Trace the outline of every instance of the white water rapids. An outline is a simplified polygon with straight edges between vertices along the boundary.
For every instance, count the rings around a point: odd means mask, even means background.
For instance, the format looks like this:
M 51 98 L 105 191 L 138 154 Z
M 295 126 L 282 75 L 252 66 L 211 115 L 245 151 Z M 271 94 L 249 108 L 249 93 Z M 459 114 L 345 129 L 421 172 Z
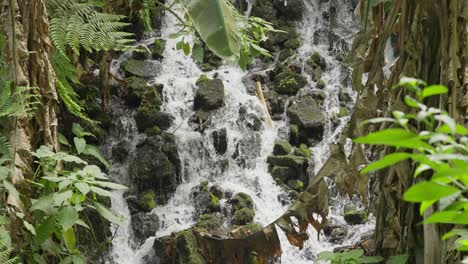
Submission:
M 164 84 L 163 96 L 164 100 L 163 110 L 175 117 L 174 125 L 167 131 L 175 134 L 179 155 L 182 162 L 182 182 L 166 205 L 157 207 L 153 210 L 160 218 L 161 226 L 155 237 L 163 236 L 194 226 L 193 213 L 195 209 L 190 198 L 190 189 L 205 180 L 218 184 L 226 191 L 247 193 L 252 197 L 255 204 L 255 221 L 263 225 L 269 224 L 283 214 L 288 208 L 279 201 L 278 196 L 284 192 L 276 183 L 269 173 L 266 159 L 272 152 L 274 141 L 278 139 L 288 120 L 276 121 L 269 128 L 264 121 L 260 130 L 256 131 L 245 124 L 255 122 L 255 118 L 264 119 L 264 114 L 258 98 L 249 94 L 242 80 L 246 74 L 236 66 L 222 66 L 217 70 L 206 73 L 211 78 L 214 74 L 225 83 L 225 105 L 214 112 L 211 120 L 202 133 L 195 130 L 195 126 L 187 120 L 194 114 L 193 101 L 196 89 L 195 82 L 202 72 L 192 59 L 175 49 L 178 39 L 170 39 L 169 35 L 176 31 L 177 20 L 167 13 L 161 34 L 167 41 L 161 73 L 155 78 L 154 82 Z M 342 80 L 343 63 L 337 60 L 334 52 L 330 51 L 327 41 L 314 43 L 314 33 L 321 29 L 331 30 L 349 44 L 356 29 L 347 0 L 312 1 L 306 0 L 304 20 L 298 24 L 302 47 L 298 51 L 300 58 L 306 59 L 316 50 L 327 60 L 327 68 L 322 77 L 326 84 L 324 91 L 326 96 L 322 109 L 328 119 L 323 141 L 312 149 L 316 172 L 329 156 L 328 145 L 337 140 L 342 129 L 350 117 L 341 118 L 338 126 L 334 129 L 329 118 L 338 114 L 339 106 L 338 94 L 342 90 L 352 91 Z M 114 192 L 112 202 L 113 211 L 126 217 L 127 224 L 118 228 L 113 225 L 114 238 L 112 242 L 112 264 L 135 264 L 144 263 L 143 257 L 148 254 L 153 245 L 154 237 L 149 239 L 138 248 L 132 240 L 132 233 L 129 223 L 130 215 L 122 192 Z M 349 227 L 348 236 L 341 245 L 328 243 L 324 238 L 318 242 L 316 230 L 308 229 L 310 238 L 305 244 L 304 249 L 300 250 L 290 245 L 282 231 L 278 230 L 282 244 L 283 254 L 280 263 L 289 264 L 312 263 L 319 252 L 332 249 L 337 246 L 350 245 L 358 241 L 364 232 L 371 229 L 373 225 L 372 219 L 367 224 Z M 125 128 L 123 134 L 111 134 L 108 144 L 115 144 L 117 139 L 126 138 L 134 148 L 142 136 L 138 134 L 131 112 L 117 107 L 115 122 L 120 122 Z M 223 128 L 227 129 L 228 147 L 226 153 L 218 156 L 213 146 L 212 132 Z M 338 196 L 331 198 L 330 217 L 343 224 L 342 209 L 345 198 Z M 125 184 L 128 164 L 119 164 L 109 173 Z M 335 20 L 331 21 L 322 17 L 323 12 L 329 12 L 333 7 L 336 11 Z M 236 163 L 239 158 L 245 159 L 246 166 L 240 166 Z M 310 80 L 307 89 L 316 89 L 314 83 Z M 222 167 L 227 161 L 230 165 L 224 171 Z M 120 60 L 127 59 L 128 55 L 123 55 Z M 237 151 L 237 160 L 232 157 Z M 150 38 L 143 43 L 151 43 Z

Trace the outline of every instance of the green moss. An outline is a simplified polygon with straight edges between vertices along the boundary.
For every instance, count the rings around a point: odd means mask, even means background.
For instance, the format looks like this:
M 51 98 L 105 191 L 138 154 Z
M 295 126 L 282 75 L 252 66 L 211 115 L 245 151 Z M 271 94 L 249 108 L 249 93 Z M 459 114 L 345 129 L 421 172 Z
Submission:
M 199 186 L 199 189 L 202 191 L 208 191 L 209 189 L 209 182 L 207 181 L 202 181 Z
M 288 70 L 285 71 L 280 73 L 275 77 L 275 90 L 277 93 L 284 94 L 293 95 L 297 93 L 297 91 L 306 86 L 307 82 L 307 80 L 301 75 Z
M 175 245 L 176 253 L 175 260 L 174 264 L 203 264 L 207 263 L 203 257 L 200 252 L 198 241 L 193 232 L 191 228 L 177 233 L 175 240 Z
M 292 150 L 292 148 L 290 144 L 287 140 L 276 140 L 274 144 L 273 154 L 276 155 L 284 155 L 289 154 Z
M 151 192 L 147 192 L 143 195 L 143 199 L 144 203 L 147 207 L 147 208 L 151 210 L 155 208 L 156 206 L 155 199 L 155 195 L 153 191 L 149 191 Z
M 338 116 L 341 117 L 343 117 L 347 115 L 347 109 L 344 107 L 340 107 L 339 110 Z
M 279 88 L 283 89 L 287 89 L 290 86 L 294 86 L 298 84 L 297 80 L 292 77 L 287 77 L 289 78 L 282 79 L 279 83 Z
M 210 194 L 211 202 L 210 207 L 211 205 L 214 209 L 214 207 L 218 207 L 219 205 L 219 198 L 215 196 L 211 191 Z
M 223 215 L 219 213 L 215 213 L 213 214 L 204 214 L 200 216 L 197 222 L 196 226 L 197 228 L 205 230 L 209 232 L 218 228 L 222 227 L 224 220 Z
M 274 179 L 279 183 L 286 183 L 288 179 L 295 177 L 295 176 L 297 173 L 296 169 L 288 167 L 280 166 L 274 166 L 271 173 Z
M 300 144 L 300 147 L 294 149 L 294 154 L 300 156 L 307 158 L 310 158 L 311 154 L 311 151 L 309 147 L 308 148 L 306 144 Z
M 232 224 L 239 225 L 244 225 L 252 222 L 254 218 L 255 214 L 255 212 L 250 208 L 241 208 L 243 209 L 236 210 L 232 219 Z
M 166 46 L 166 40 L 159 38 L 158 38 L 154 40 L 154 44 L 153 42 L 151 53 L 152 51 L 152 57 L 155 59 L 162 59 Z
M 323 79 L 319 79 L 317 83 L 317 88 L 322 89 L 324 89 L 326 85 L 324 80 Z
M 318 66 L 319 65 L 322 58 L 320 54 L 318 52 L 314 52 L 310 57 L 308 61 L 307 61 L 310 66 L 314 67 L 316 65 Z
M 267 159 L 267 163 L 271 165 L 278 166 L 290 167 L 292 168 L 301 169 L 304 165 L 307 160 L 304 157 L 292 155 L 283 155 L 281 156 L 268 156 Z
M 157 126 L 155 126 L 151 128 L 145 130 L 145 134 L 147 134 L 149 136 L 153 136 L 160 135 L 161 133 L 161 129 Z
M 300 40 L 297 38 L 292 38 L 294 39 L 289 39 L 291 40 L 286 41 L 285 46 L 286 47 L 294 50 L 299 48 L 300 46 Z
M 208 77 L 204 74 L 201 74 L 198 78 L 196 82 L 196 85 L 200 85 L 198 84 L 205 82 L 212 80 L 212 79 Z
M 233 206 L 233 210 L 235 211 L 239 210 L 243 208 L 249 208 L 253 209 L 253 202 L 252 198 L 248 194 L 241 192 L 233 196 L 233 197 L 230 201 L 230 202 Z

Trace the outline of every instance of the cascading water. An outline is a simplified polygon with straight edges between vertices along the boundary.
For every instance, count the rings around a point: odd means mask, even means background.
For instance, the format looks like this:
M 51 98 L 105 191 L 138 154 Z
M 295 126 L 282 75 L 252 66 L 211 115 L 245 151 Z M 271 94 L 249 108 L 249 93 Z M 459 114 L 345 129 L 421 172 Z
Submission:
M 175 117 L 174 124 L 168 131 L 174 134 L 182 166 L 182 182 L 166 205 L 157 207 L 152 211 L 160 217 L 161 226 L 155 236 L 159 237 L 194 226 L 193 215 L 195 210 L 190 194 L 192 188 L 204 180 L 216 183 L 225 190 L 235 193 L 244 192 L 251 196 L 255 205 L 255 221 L 263 225 L 269 224 L 283 214 L 288 208 L 277 198 L 285 193 L 268 172 L 267 156 L 272 153 L 274 142 L 279 136 L 279 131 L 287 124 L 287 120 L 275 121 L 271 127 L 267 125 L 262 107 L 257 97 L 250 94 L 243 82 L 245 73 L 235 66 L 224 66 L 206 74 L 223 80 L 225 91 L 224 106 L 213 112 L 211 117 L 204 127 L 202 133 L 189 119 L 194 115 L 193 104 L 196 88 L 195 82 L 202 72 L 193 60 L 175 49 L 177 40 L 168 37 L 177 30 L 177 19 L 167 14 L 161 35 L 167 41 L 162 70 L 152 82 L 164 84 L 164 99 L 163 110 Z M 329 155 L 328 145 L 336 140 L 349 117 L 341 117 L 337 126 L 332 125 L 330 119 L 338 113 L 339 106 L 338 93 L 344 89 L 351 93 L 350 85 L 343 74 L 347 70 L 337 58 L 337 53 L 346 52 L 342 48 L 349 44 L 355 28 L 348 0 L 330 0 L 328 1 L 305 1 L 305 12 L 304 19 L 299 25 L 302 41 L 302 45 L 299 51 L 300 58 L 307 58 L 314 52 L 318 52 L 327 60 L 327 71 L 321 76 L 327 85 L 323 90 L 326 95 L 322 108 L 328 119 L 325 129 L 324 140 L 312 149 L 316 172 Z M 155 237 L 149 239 L 138 248 L 131 240 L 131 229 L 128 224 L 121 227 L 114 227 L 115 237 L 113 241 L 112 262 L 117 264 L 142 263 L 143 257 L 149 254 Z M 317 240 L 316 230 L 308 230 L 310 238 L 306 243 L 305 248 L 301 251 L 290 245 L 282 232 L 278 229 L 283 249 L 282 263 L 307 264 L 320 252 L 340 245 Z M 123 135 L 110 136 L 109 145 L 114 144 L 112 138 L 127 138 L 134 150 L 140 137 L 135 127 L 131 112 L 117 109 L 115 114 L 127 128 Z M 212 133 L 226 128 L 227 136 L 227 151 L 220 155 L 215 151 Z M 112 209 L 129 218 L 129 213 L 122 192 L 115 192 L 112 201 Z M 358 235 L 371 228 L 372 222 L 366 224 L 352 227 L 343 245 L 351 244 L 360 239 Z M 331 207 L 330 216 L 340 222 L 345 223 L 339 212 L 342 208 L 342 197 L 336 197 Z M 126 182 L 128 163 L 113 168 L 110 174 Z M 331 30 L 340 40 L 330 48 L 330 39 L 321 39 L 317 32 Z M 306 89 L 315 89 L 313 82 L 309 79 L 309 85 Z M 220 200 L 222 206 L 226 200 Z M 326 11 L 330 17 L 325 17 Z

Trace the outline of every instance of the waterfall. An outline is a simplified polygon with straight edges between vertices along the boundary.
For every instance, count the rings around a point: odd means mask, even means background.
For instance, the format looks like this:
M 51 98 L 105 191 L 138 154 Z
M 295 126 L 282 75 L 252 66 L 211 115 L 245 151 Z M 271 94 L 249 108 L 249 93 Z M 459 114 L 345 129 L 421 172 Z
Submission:
M 257 97 L 251 94 L 243 81 L 246 74 L 234 65 L 225 65 L 214 71 L 206 73 L 209 77 L 216 76 L 223 81 L 225 89 L 225 105 L 212 113 L 212 122 L 208 122 L 201 133 L 189 119 L 194 114 L 193 103 L 196 87 L 195 82 L 202 72 L 192 58 L 175 49 L 178 40 L 169 38 L 176 30 L 177 19 L 167 13 L 161 34 L 167 41 L 161 73 L 151 82 L 164 84 L 163 95 L 164 99 L 163 110 L 174 116 L 174 124 L 167 131 L 175 135 L 179 154 L 182 165 L 181 183 L 166 205 L 156 207 L 153 211 L 160 217 L 161 226 L 158 232 L 139 247 L 131 240 L 132 232 L 128 222 L 130 217 L 122 192 L 114 192 L 112 199 L 112 210 L 128 218 L 126 225 L 119 227 L 113 226 L 112 230 L 115 234 L 112 250 L 112 263 L 120 264 L 135 263 L 144 263 L 143 258 L 150 252 L 155 237 L 160 237 L 194 226 L 193 214 L 195 209 L 190 197 L 190 190 L 204 180 L 208 180 L 233 193 L 244 192 L 251 196 L 255 205 L 255 221 L 263 225 L 269 224 L 283 214 L 288 209 L 277 197 L 285 194 L 268 172 L 267 156 L 271 154 L 275 140 L 281 137 L 281 132 L 287 124 L 288 120 L 274 121 L 272 127 L 268 127 L 264 121 L 263 109 Z M 337 59 L 336 53 L 346 52 L 345 47 L 349 45 L 356 28 L 352 19 L 352 13 L 349 8 L 348 0 L 306 1 L 304 20 L 297 25 L 302 39 L 298 53 L 301 58 L 306 58 L 317 51 L 326 59 L 328 66 L 322 77 L 327 85 L 323 90 L 326 95 L 322 108 L 328 119 L 323 141 L 311 149 L 316 166 L 314 170 L 318 171 L 329 155 L 328 145 L 337 140 L 342 129 L 348 121 L 349 117 L 341 117 L 337 126 L 333 126 L 330 120 L 339 110 L 338 92 L 345 90 L 352 94 L 350 83 L 342 75 L 347 69 L 341 61 Z M 339 245 L 317 240 L 316 230 L 308 229 L 310 238 L 305 244 L 305 248 L 300 250 L 290 245 L 282 231 L 278 229 L 283 249 L 282 263 L 289 264 L 311 263 L 320 251 L 330 250 Z M 116 109 L 112 109 L 117 120 L 125 127 L 124 134 L 110 134 L 108 145 L 117 143 L 112 139 L 127 138 L 133 150 L 141 137 L 136 130 L 131 111 L 124 111 L 116 102 Z M 227 129 L 227 151 L 222 156 L 216 153 L 211 133 L 220 129 Z M 372 228 L 373 224 L 371 221 L 364 225 L 350 227 L 350 235 L 342 244 L 349 245 L 357 241 L 363 232 Z M 341 214 L 344 197 L 338 196 L 333 199 L 329 216 L 345 223 Z M 340 42 L 330 50 L 330 42 L 315 34 L 321 30 L 331 30 L 340 38 Z M 127 175 L 128 164 L 122 164 L 114 167 L 110 174 L 124 183 L 128 181 Z M 263 120 L 260 129 L 253 128 L 245 123 L 254 123 L 259 120 Z M 325 19 L 323 13 L 334 9 L 334 18 Z M 314 89 L 310 79 L 308 89 Z M 120 61 L 127 58 L 128 54 L 121 57 Z M 252 1 L 248 1 L 250 13 Z M 220 200 L 221 206 L 227 200 Z M 147 43 L 151 42 L 151 38 L 143 42 Z

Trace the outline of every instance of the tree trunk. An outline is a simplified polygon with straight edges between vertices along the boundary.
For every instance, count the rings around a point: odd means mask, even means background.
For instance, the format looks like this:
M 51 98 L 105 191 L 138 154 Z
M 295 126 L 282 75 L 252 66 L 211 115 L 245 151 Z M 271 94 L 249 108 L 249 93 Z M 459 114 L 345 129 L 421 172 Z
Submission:
M 0 12 L 1 31 L 6 35 L 7 41 L 4 52 L 5 60 L 10 67 L 10 78 L 15 81 L 15 85 L 34 87 L 33 93 L 37 93 L 40 102 L 32 118 L 25 118 L 14 120 L 11 131 L 11 142 L 14 149 L 15 165 L 16 169 L 11 176 L 12 183 L 17 184 L 21 182 L 23 178 L 32 176 L 32 158 L 29 152 L 34 150 L 41 145 L 46 145 L 56 152 L 59 148 L 57 133 L 57 109 L 58 101 L 55 86 L 55 75 L 49 59 L 52 47 L 49 36 L 48 28 L 49 24 L 44 0 L 3 0 Z M 9 204 L 21 209 L 20 201 L 10 196 L 7 200 Z

